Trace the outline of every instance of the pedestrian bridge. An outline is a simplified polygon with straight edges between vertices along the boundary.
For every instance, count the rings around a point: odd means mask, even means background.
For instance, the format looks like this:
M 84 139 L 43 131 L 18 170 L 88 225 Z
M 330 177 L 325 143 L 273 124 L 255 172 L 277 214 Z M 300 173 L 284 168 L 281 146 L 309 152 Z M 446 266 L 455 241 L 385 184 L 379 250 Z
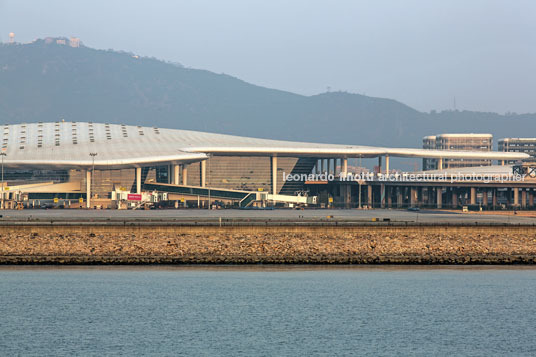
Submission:
M 200 197 L 212 199 L 218 199 L 234 201 L 239 203 L 239 207 L 249 207 L 255 202 L 263 202 L 261 201 L 288 203 L 299 204 L 316 204 L 316 196 L 302 196 L 280 195 L 276 195 L 263 192 L 245 191 L 216 188 L 183 185 L 179 185 L 159 183 L 145 183 L 142 188 L 147 191 L 152 191 L 165 192 L 180 195 L 194 197 Z

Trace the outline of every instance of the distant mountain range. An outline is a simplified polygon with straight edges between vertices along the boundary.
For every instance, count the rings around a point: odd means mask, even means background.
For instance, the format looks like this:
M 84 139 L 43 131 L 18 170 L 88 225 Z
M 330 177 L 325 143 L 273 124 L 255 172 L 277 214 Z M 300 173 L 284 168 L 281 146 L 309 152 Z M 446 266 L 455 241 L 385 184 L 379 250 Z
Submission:
M 431 114 L 420 112 L 394 100 L 340 92 L 332 92 L 308 96 L 257 86 L 227 75 L 217 74 L 204 70 L 193 69 L 151 58 L 142 58 L 123 52 L 97 50 L 82 46 L 75 48 L 54 42 L 39 40 L 29 44 L 0 44 L 0 123 L 11 123 L 66 120 L 117 123 L 197 130 L 257 137 L 305 141 L 401 147 L 421 147 L 422 136 L 447 132 L 488 132 L 494 134 L 495 142 L 502 137 L 536 136 L 536 114 L 509 115 L 464 111 L 445 111 Z

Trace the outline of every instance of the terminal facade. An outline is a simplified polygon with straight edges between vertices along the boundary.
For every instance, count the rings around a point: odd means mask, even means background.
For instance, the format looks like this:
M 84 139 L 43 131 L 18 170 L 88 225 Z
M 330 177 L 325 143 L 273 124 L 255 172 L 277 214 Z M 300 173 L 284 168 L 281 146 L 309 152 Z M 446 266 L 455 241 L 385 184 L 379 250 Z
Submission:
M 390 157 L 437 159 L 438 165 L 456 160 L 490 162 L 494 160 L 514 161 L 529 158 L 527 153 L 506 152 L 395 148 L 292 142 L 262 139 L 180 130 L 100 123 L 56 122 L 2 125 L 2 179 L 1 192 L 3 208 L 28 208 L 45 206 L 79 208 L 139 208 L 148 206 L 173 207 L 211 207 L 215 205 L 230 207 L 303 206 L 326 207 L 401 207 L 416 206 L 445 207 L 479 203 L 498 207 L 502 204 L 532 206 L 533 198 L 532 185 L 525 183 L 481 186 L 478 182 L 461 185 L 437 182 L 402 182 L 381 180 L 381 175 L 391 174 Z M 377 158 L 379 170 L 373 177 L 348 180 L 349 175 L 354 173 L 347 163 L 350 159 Z M 285 180 L 285 175 L 313 177 L 305 180 Z M 507 165 L 500 170 L 512 170 Z
M 536 138 L 503 138 L 498 141 L 498 150 L 502 152 L 519 152 L 529 154 L 533 159 L 536 155 Z M 512 159 L 506 162 L 509 164 L 513 164 L 515 163 Z
M 493 138 L 492 134 L 438 134 L 440 135 L 427 136 L 423 138 L 423 149 L 466 151 L 492 151 L 493 143 Z M 461 158 L 457 159 L 445 159 L 442 168 L 447 169 L 453 168 L 472 167 L 488 166 L 492 165 L 492 161 L 470 158 Z M 439 169 L 439 159 L 423 159 L 423 170 L 435 170 Z

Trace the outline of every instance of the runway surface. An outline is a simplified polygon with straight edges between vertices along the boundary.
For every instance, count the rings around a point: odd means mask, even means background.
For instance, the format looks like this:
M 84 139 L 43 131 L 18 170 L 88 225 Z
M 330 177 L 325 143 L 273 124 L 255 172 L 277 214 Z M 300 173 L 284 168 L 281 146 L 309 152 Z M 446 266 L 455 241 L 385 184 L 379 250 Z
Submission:
M 241 222 L 256 221 L 264 221 L 288 223 L 297 222 L 303 223 L 310 222 L 352 222 L 359 223 L 379 221 L 383 223 L 388 222 L 395 223 L 400 222 L 430 224 L 430 223 L 451 224 L 536 224 L 536 218 L 513 215 L 502 215 L 454 212 L 427 210 L 416 211 L 388 209 L 359 210 L 355 209 L 341 210 L 328 210 L 324 209 L 312 210 L 291 210 L 287 209 L 265 210 L 201 210 L 195 209 L 159 210 L 82 210 L 51 209 L 47 210 L 6 210 L 1 212 L 0 222 L 45 221 L 89 222 L 93 221 L 164 222 L 214 222 L 220 220 Z

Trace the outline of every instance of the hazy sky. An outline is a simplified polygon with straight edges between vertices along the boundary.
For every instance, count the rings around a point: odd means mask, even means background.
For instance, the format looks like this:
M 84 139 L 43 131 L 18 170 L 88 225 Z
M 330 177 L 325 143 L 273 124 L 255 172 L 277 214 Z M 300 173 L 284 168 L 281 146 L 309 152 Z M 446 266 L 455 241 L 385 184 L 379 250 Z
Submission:
M 396 99 L 422 111 L 452 109 L 455 96 L 458 109 L 505 112 L 536 112 L 536 1 L 450 0 L 361 1 L 353 0 L 264 0 L 119 1 L 108 0 L 74 1 L 60 0 L 0 0 L 0 40 L 7 41 L 9 31 L 15 32 L 17 41 L 24 42 L 48 36 L 78 36 L 87 46 L 105 49 L 111 48 L 182 63 L 187 66 L 229 74 L 259 85 L 310 95 L 325 92 L 327 88 Z

